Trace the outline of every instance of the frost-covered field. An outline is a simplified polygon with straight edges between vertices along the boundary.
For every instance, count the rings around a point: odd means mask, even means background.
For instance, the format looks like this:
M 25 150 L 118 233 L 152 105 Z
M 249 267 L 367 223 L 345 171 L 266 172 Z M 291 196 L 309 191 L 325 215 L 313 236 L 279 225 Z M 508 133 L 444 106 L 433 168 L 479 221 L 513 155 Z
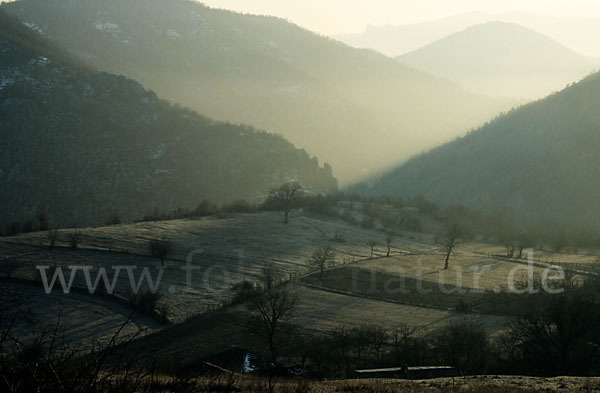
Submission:
M 42 318 L 48 321 L 62 308 L 66 321 L 81 321 L 73 330 L 73 337 L 83 337 L 90 331 L 110 332 L 125 318 L 129 310 L 126 303 L 128 289 L 132 287 L 129 272 L 137 285 L 145 268 L 155 284 L 160 275 L 159 288 L 171 322 L 180 322 L 191 316 L 217 308 L 232 298 L 231 286 L 243 280 L 259 282 L 262 268 L 268 264 L 275 264 L 285 279 L 303 279 L 295 284 L 300 300 L 296 320 L 299 325 L 325 331 L 338 326 L 371 323 L 392 327 L 402 324 L 427 329 L 439 326 L 454 318 L 465 317 L 451 306 L 423 297 L 422 303 L 405 302 L 401 299 L 386 299 L 380 293 L 372 296 L 365 292 L 353 294 L 334 286 L 316 285 L 314 275 L 307 282 L 304 278 L 309 271 L 307 261 L 314 250 L 324 244 L 330 244 L 335 250 L 335 265 L 327 270 L 328 277 L 334 280 L 338 270 L 347 275 L 354 269 L 430 283 L 441 283 L 473 289 L 477 273 L 480 288 L 488 290 L 506 286 L 507 278 L 516 267 L 515 279 L 523 278 L 527 261 L 498 257 L 503 252 L 501 247 L 477 243 L 460 245 L 450 261 L 450 269 L 443 272 L 443 257 L 430 236 L 406 232 L 397 232 L 392 241 L 391 257 L 386 258 L 386 237 L 384 233 L 351 225 L 336 219 L 315 218 L 299 212 L 292 214 L 289 224 L 282 224 L 282 214 L 270 212 L 248 214 L 230 214 L 200 218 L 118 225 L 98 228 L 64 229 L 60 231 L 56 248 L 48 248 L 48 233 L 41 232 L 0 239 L 0 264 L 16 260 L 20 266 L 13 277 L 36 281 L 36 266 L 62 267 L 67 283 L 72 268 L 76 267 L 73 286 L 87 288 L 83 267 L 88 266 L 92 282 L 100 268 L 105 268 L 111 282 L 116 268 L 120 268 L 116 281 L 115 293 L 122 299 L 120 303 L 79 292 L 66 295 L 59 291 L 46 296 L 41 285 L 24 285 L 0 281 L 1 287 L 15 298 L 28 302 Z M 547 265 L 545 258 L 579 266 L 593 266 L 597 258 L 591 255 L 539 254 L 534 254 L 534 274 L 539 274 Z M 151 257 L 149 243 L 157 239 L 165 239 L 174 244 L 162 270 L 160 258 Z M 501 315 L 469 313 L 469 318 L 478 318 L 492 330 L 500 330 L 505 320 Z M 150 318 L 136 321 L 129 329 L 133 332 L 141 329 L 161 327 L 157 321 Z M 77 232 L 80 238 L 77 249 L 70 249 L 69 240 Z M 375 240 L 374 258 L 370 259 L 369 240 Z M 456 279 L 462 274 L 462 283 Z
M 301 286 L 296 289 L 300 300 L 295 322 L 304 327 L 323 331 L 332 330 L 337 327 L 352 327 L 367 324 L 373 324 L 392 329 L 405 325 L 418 331 L 423 332 L 439 328 L 451 321 L 467 317 L 471 320 L 481 321 L 490 332 L 495 332 L 503 328 L 506 322 L 506 317 L 491 315 L 467 314 L 441 308 L 413 306 L 355 296 L 350 296 L 320 289 L 316 289 Z
M 362 268 L 389 273 L 440 284 L 458 286 L 471 289 L 493 290 L 498 289 L 508 289 L 511 282 L 516 283 L 527 278 L 529 270 L 529 263 L 527 259 L 517 260 L 506 260 L 498 258 L 475 255 L 458 251 L 451 257 L 448 270 L 444 270 L 444 256 L 437 254 L 429 254 L 398 256 L 368 261 L 360 264 Z M 535 276 L 541 275 L 548 266 L 531 262 L 531 270 Z M 559 273 L 547 273 L 553 276 Z
M 337 265 L 368 258 L 370 253 L 367 242 L 372 239 L 383 245 L 385 236 L 375 231 L 351 226 L 341 221 L 331 221 L 300 215 L 292 216 L 289 224 L 283 224 L 279 213 L 257 213 L 167 221 L 151 222 L 76 230 L 66 229 L 60 231 L 57 246 L 53 249 L 48 248 L 48 234 L 40 232 L 0 240 L 0 251 L 4 259 L 18 261 L 21 265 L 15 276 L 32 280 L 36 275 L 36 266 L 60 266 L 68 278 L 71 266 L 94 266 L 89 275 L 93 282 L 100 267 L 105 268 L 112 282 L 115 267 L 133 267 L 134 282 L 138 282 L 145 267 L 155 283 L 160 273 L 160 289 L 169 308 L 169 319 L 179 321 L 191 315 L 206 311 L 207 307 L 215 307 L 231 299 L 231 286 L 243 280 L 259 281 L 262 268 L 268 264 L 275 264 L 285 279 L 308 272 L 307 261 L 312 252 L 321 245 L 330 242 L 335 249 Z M 173 251 L 167 258 L 164 271 L 160 272 L 161 260 L 150 255 L 149 242 L 156 239 L 164 239 L 173 243 Z M 394 253 L 406 253 L 415 248 L 428 248 L 407 238 L 398 238 L 394 245 Z M 131 285 L 127 269 L 122 268 L 116 282 L 116 292 L 124 297 Z M 76 251 L 69 248 L 69 237 L 76 232 L 80 232 L 80 241 Z M 85 287 L 86 283 L 82 270 L 77 270 L 74 286 Z M 337 234 L 338 241 L 332 240 Z
M 132 315 L 132 310 L 124 304 L 120 304 L 105 297 L 91 296 L 77 293 L 73 293 L 67 296 L 61 292 L 45 293 L 38 287 L 24 283 L 12 282 L 2 282 L 0 288 L 4 317 L 16 316 L 16 322 L 15 331 L 22 341 L 27 341 L 26 337 L 34 338 L 42 332 L 51 332 L 57 329 L 59 340 L 64 337 L 65 343 L 72 344 L 83 343 L 88 346 L 95 342 L 106 344 L 120 329 L 120 338 L 139 336 L 160 329 L 164 326 L 153 318 L 137 315 Z

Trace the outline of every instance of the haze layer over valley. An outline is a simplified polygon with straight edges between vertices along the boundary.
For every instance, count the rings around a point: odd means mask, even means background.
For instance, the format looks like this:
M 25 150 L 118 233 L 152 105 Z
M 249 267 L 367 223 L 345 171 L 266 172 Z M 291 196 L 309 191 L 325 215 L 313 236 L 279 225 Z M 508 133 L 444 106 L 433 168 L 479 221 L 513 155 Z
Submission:
M 473 26 L 409 53 L 396 57 L 398 61 L 422 70 L 451 79 L 470 91 L 494 96 L 530 99 L 540 98 L 563 88 L 567 85 L 584 77 L 597 68 L 600 62 L 583 56 L 534 31 L 515 24 L 495 22 Z
M 310 32 L 283 20 L 270 17 L 244 15 L 209 8 L 191 1 L 134 0 L 103 2 L 87 0 L 74 3 L 64 0 L 39 1 L 26 0 L 4 5 L 6 10 L 65 47 L 94 67 L 135 79 L 164 97 L 179 102 L 212 118 L 246 124 L 283 135 L 293 143 L 332 165 L 342 186 L 407 159 L 412 155 L 463 133 L 516 103 L 512 100 L 485 97 L 467 92 L 452 82 L 412 69 L 371 51 L 357 50 Z

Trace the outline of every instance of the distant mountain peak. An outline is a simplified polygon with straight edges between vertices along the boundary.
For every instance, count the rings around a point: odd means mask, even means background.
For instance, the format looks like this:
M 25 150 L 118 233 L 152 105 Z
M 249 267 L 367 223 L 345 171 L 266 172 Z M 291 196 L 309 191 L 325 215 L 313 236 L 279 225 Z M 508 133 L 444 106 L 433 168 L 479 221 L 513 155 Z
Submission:
M 349 34 L 334 37 L 354 47 L 375 49 L 391 57 L 396 57 L 417 49 L 474 25 L 489 22 L 496 20 L 520 25 L 541 33 L 574 50 L 587 56 L 600 57 L 600 44 L 596 37 L 600 35 L 600 19 L 592 17 L 587 18 L 577 17 L 556 17 L 517 11 L 511 11 L 501 14 L 490 14 L 479 12 L 470 12 L 430 21 L 400 25 L 375 26 L 359 34 Z
M 580 79 L 596 68 L 596 63 L 591 59 L 587 58 L 556 42 L 549 37 L 517 24 L 500 21 L 494 21 L 474 25 L 439 40 L 419 49 L 398 57 L 398 61 L 411 66 L 455 81 L 469 90 L 488 95 L 521 98 L 539 98 L 562 88 L 567 84 Z

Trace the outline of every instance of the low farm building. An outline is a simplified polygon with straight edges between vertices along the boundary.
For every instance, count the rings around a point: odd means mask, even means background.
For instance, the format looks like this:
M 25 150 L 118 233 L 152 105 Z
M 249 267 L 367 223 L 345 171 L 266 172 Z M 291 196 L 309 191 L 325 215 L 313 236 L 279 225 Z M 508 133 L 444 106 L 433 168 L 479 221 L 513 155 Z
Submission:
M 449 366 L 423 366 L 419 367 L 407 367 L 387 368 L 373 369 L 355 370 L 354 375 L 358 378 L 387 378 L 410 379 L 424 379 L 446 377 L 453 377 L 460 376 L 460 372 L 457 368 Z

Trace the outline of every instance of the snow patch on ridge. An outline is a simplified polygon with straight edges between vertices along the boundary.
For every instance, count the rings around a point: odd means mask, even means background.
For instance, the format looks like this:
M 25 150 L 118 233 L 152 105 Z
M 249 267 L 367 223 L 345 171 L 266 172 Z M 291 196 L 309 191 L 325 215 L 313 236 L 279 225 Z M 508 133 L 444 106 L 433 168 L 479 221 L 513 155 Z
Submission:
M 121 31 L 120 27 L 116 24 L 106 21 L 96 21 L 95 26 L 96 29 L 103 32 L 116 33 L 117 33 Z
M 169 38 L 172 39 L 176 39 L 181 37 L 181 36 L 177 31 L 173 29 L 168 29 L 166 33 Z
M 32 22 L 22 21 L 23 25 L 30 29 L 35 31 L 43 35 L 44 33 L 42 29 L 39 26 Z

